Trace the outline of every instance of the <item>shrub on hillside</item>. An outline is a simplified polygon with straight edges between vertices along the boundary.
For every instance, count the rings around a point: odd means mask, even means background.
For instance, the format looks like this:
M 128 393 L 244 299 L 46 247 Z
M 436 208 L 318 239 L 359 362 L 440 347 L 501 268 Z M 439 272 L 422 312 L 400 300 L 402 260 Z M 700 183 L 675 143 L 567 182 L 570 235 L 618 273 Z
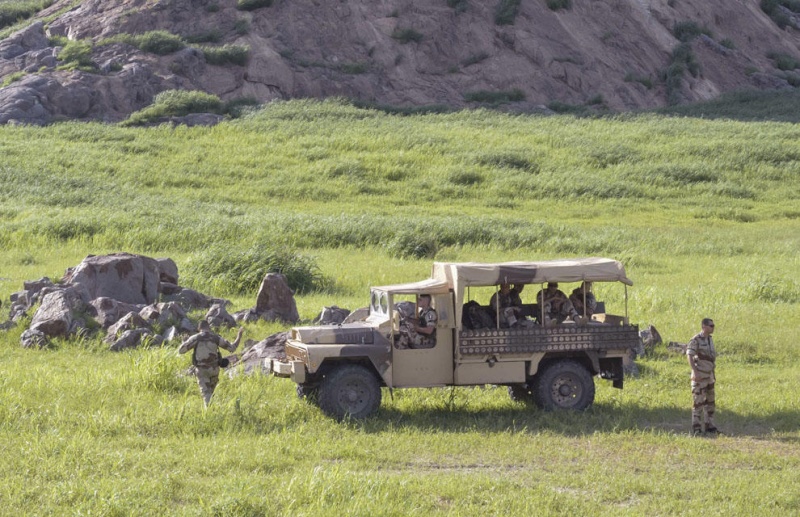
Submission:
M 156 95 L 151 105 L 134 113 L 125 121 L 122 125 L 137 125 L 147 123 L 164 117 L 175 116 L 183 116 L 193 113 L 220 113 L 222 109 L 222 102 L 217 96 L 199 91 L 168 90 Z
M 313 258 L 290 251 L 271 248 L 263 244 L 257 244 L 248 249 L 232 249 L 228 246 L 219 245 L 208 248 L 191 258 L 187 265 L 186 275 L 194 285 L 213 283 L 219 291 L 238 294 L 255 294 L 267 273 L 280 273 L 286 276 L 290 288 L 300 294 L 323 290 L 330 286 L 330 281 L 322 274 Z
M 273 4 L 273 0 L 237 0 L 237 9 L 245 11 L 250 11 L 265 7 L 269 7 Z
M 53 4 L 53 0 L 22 0 L 24 1 L 4 2 L 0 2 L 0 29 L 13 25 L 18 21 L 29 17 L 41 10 Z
M 498 104 L 512 102 L 522 101 L 526 98 L 524 92 L 519 89 L 513 89 L 515 90 L 503 91 L 492 91 L 482 90 L 464 93 L 464 99 L 469 102 L 475 102 L 491 104 Z
M 404 44 L 411 42 L 420 42 L 423 38 L 423 34 L 418 32 L 413 29 L 407 28 L 403 29 L 397 28 L 392 33 L 391 37 L 397 40 L 401 43 Z
M 122 43 L 131 45 L 143 51 L 159 55 L 167 55 L 177 51 L 185 47 L 185 43 L 181 37 L 166 31 L 160 30 L 156 31 L 151 31 L 137 35 L 122 33 L 100 41 L 99 44 L 102 45 L 113 43 Z
M 71 69 L 79 67 L 94 67 L 91 57 L 92 51 L 92 45 L 90 41 L 86 40 L 69 41 L 59 53 L 57 59 L 62 62 L 61 69 Z
M 710 37 L 713 37 L 711 31 L 706 28 L 702 28 L 695 21 L 683 21 L 675 24 L 673 28 L 673 35 L 682 42 L 688 42 L 701 34 L 705 34 Z
M 495 11 L 495 21 L 496 25 L 513 25 L 516 17 L 521 0 L 500 0 Z
M 765 13 L 782 29 L 792 24 L 792 22 L 789 15 L 781 8 L 785 8 L 785 9 L 795 13 L 800 13 L 800 0 L 761 0 L 760 5 L 761 9 Z
M 571 0 L 546 0 L 547 7 L 554 11 L 562 9 L 571 9 Z
M 214 65 L 232 64 L 242 66 L 246 65 L 249 55 L 249 48 L 241 45 L 228 44 L 218 47 L 213 47 L 205 46 L 200 48 L 207 63 Z

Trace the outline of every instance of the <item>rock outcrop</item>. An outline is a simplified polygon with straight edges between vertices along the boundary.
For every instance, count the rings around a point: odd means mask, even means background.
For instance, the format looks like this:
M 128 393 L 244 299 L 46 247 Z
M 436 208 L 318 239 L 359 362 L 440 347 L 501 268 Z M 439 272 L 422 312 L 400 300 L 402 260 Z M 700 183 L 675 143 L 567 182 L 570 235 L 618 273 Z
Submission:
M 310 0 L 277 1 L 250 11 L 237 10 L 237 3 L 205 0 L 58 0 L 0 43 L 0 117 L 0 123 L 44 124 L 63 119 L 118 121 L 150 104 L 157 93 L 170 89 L 206 91 L 224 100 L 253 99 L 261 103 L 278 99 L 341 96 L 379 105 L 471 107 L 498 103 L 513 111 L 541 111 L 541 106 L 556 101 L 564 104 L 603 106 L 616 110 L 664 106 L 669 100 L 698 101 L 729 91 L 787 85 L 787 74 L 770 58 L 781 53 L 800 61 L 800 32 L 797 13 L 779 6 L 787 25 L 783 29 L 759 8 L 758 2 L 731 2 L 727 0 L 632 0 L 572 2 L 570 9 L 551 10 L 545 1 L 521 2 L 515 14 L 502 18 L 497 11 L 497 2 L 411 2 L 407 0 L 318 2 Z M 662 78 L 674 60 L 674 50 L 684 41 L 698 66 L 694 74 L 686 72 L 668 86 Z M 174 47 L 137 44 L 130 37 L 160 30 L 182 38 Z M 79 65 L 60 60 L 66 44 L 81 41 L 91 46 Z M 217 114 L 170 118 L 171 123 L 212 124 L 221 119 Z M 698 34 L 687 39 L 677 28 L 686 26 Z

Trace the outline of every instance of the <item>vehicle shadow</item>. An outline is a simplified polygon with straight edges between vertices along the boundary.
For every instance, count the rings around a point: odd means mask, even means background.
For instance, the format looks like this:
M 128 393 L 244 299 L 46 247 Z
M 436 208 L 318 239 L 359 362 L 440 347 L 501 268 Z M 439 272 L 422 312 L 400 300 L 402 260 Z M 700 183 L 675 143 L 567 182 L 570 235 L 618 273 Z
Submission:
M 621 407 L 608 403 L 597 403 L 585 411 L 546 411 L 520 403 L 516 407 L 481 409 L 462 407 L 446 407 L 440 404 L 435 407 L 422 407 L 411 410 L 383 407 L 371 418 L 361 424 L 366 432 L 377 432 L 407 428 L 450 433 L 475 432 L 522 432 L 534 434 L 548 432 L 570 437 L 579 437 L 598 433 L 642 433 L 684 435 L 690 435 L 690 409 L 673 407 L 655 408 L 639 408 Z M 800 411 L 781 411 L 761 416 L 757 420 L 752 416 L 722 409 L 717 413 L 716 424 L 728 437 L 742 437 L 791 443 L 800 443 L 800 436 L 783 436 L 797 431 Z

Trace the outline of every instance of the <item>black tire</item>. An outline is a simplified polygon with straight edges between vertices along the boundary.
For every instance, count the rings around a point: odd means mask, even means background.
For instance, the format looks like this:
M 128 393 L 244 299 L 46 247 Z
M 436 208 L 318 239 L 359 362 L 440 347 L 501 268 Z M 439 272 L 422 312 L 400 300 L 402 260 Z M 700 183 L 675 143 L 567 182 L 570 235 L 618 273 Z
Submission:
M 594 381 L 589 371 L 581 364 L 572 360 L 562 360 L 548 364 L 544 369 L 536 375 L 533 389 L 536 405 L 545 410 L 565 409 L 572 410 L 584 410 L 592 405 L 595 395 L 595 388 Z
M 364 419 L 379 409 L 381 401 L 381 390 L 377 379 L 370 370 L 360 365 L 348 364 L 334 369 L 325 377 L 319 387 L 318 400 L 321 410 L 330 417 L 340 420 L 345 418 L 358 419 Z
M 524 384 L 508 385 L 508 392 L 511 399 L 516 402 L 521 402 L 530 405 L 534 405 L 534 392 L 528 383 Z
M 302 399 L 311 404 L 318 405 L 319 390 L 319 386 L 311 386 L 299 384 L 296 387 L 296 392 L 298 397 Z

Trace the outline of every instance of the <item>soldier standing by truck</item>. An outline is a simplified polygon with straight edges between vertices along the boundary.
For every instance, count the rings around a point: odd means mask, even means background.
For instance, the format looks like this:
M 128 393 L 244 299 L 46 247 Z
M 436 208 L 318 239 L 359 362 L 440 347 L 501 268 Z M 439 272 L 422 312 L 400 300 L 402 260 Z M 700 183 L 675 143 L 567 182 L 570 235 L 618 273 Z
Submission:
M 693 400 L 692 419 L 692 436 L 699 436 L 703 434 L 702 423 L 705 412 L 705 434 L 710 435 L 721 434 L 714 424 L 715 402 L 715 365 L 716 353 L 712 337 L 715 325 L 712 319 L 704 318 L 701 323 L 702 331 L 693 337 L 687 346 L 686 354 L 691 370 L 691 388 Z

